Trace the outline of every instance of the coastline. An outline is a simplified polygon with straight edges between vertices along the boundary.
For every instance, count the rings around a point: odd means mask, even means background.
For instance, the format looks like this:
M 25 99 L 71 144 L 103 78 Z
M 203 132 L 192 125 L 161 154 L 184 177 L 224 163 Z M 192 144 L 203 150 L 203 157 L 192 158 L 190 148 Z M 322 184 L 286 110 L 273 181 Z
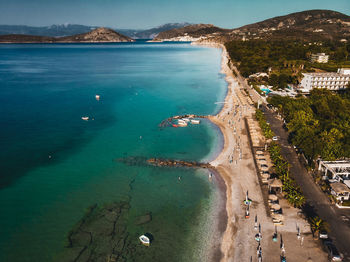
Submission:
M 221 152 L 210 164 L 217 172 L 224 182 L 224 187 L 218 187 L 226 194 L 225 214 L 217 214 L 213 223 L 219 226 L 216 232 L 222 232 L 219 242 L 220 249 L 212 261 L 230 262 L 235 261 L 252 260 L 256 255 L 255 247 L 257 243 L 254 237 L 257 232 L 257 221 L 263 235 L 272 236 L 276 231 L 276 227 L 271 218 L 270 207 L 267 203 L 267 189 L 259 180 L 259 168 L 255 159 L 256 150 L 253 146 L 249 132 L 249 121 L 258 123 L 254 120 L 255 110 L 254 101 L 246 92 L 247 83 L 229 59 L 229 55 L 224 45 L 217 43 L 205 43 L 193 43 L 209 47 L 221 48 L 222 52 L 221 65 L 221 73 L 226 75 L 227 91 L 223 106 L 218 114 L 206 117 L 221 130 L 224 142 Z M 283 235 L 283 242 L 288 243 L 286 247 L 288 256 L 296 261 L 321 261 L 325 261 L 325 254 L 321 247 L 313 239 L 309 225 L 306 219 L 299 215 L 300 210 L 291 206 L 283 197 L 279 196 L 279 202 L 283 211 L 283 224 L 278 230 L 278 234 Z M 273 240 L 260 242 L 263 253 L 264 259 L 273 262 L 280 261 L 281 249 Z M 250 216 L 246 217 L 246 206 L 243 202 L 247 193 L 252 201 L 249 211 Z M 296 224 L 302 233 L 302 240 L 296 237 L 297 233 Z M 259 126 L 257 131 L 261 134 Z M 269 159 L 268 153 L 264 155 Z M 259 139 L 263 140 L 262 135 Z
M 237 231 L 237 226 L 234 224 L 237 219 L 237 213 L 233 206 L 240 207 L 241 204 L 239 199 L 233 197 L 236 193 L 232 188 L 233 180 L 227 167 L 230 165 L 228 158 L 229 151 L 232 147 L 234 142 L 230 133 L 232 133 L 232 129 L 224 123 L 225 117 L 229 112 L 233 110 L 234 103 L 233 94 L 235 85 L 239 82 L 235 78 L 229 65 L 230 58 L 225 46 L 219 43 L 195 42 L 190 44 L 215 48 L 219 48 L 222 50 L 221 59 L 221 69 L 220 73 L 226 75 L 225 80 L 227 83 L 227 90 L 223 106 L 217 114 L 208 117 L 209 120 L 220 129 L 223 137 L 223 143 L 221 151 L 214 160 L 209 163 L 216 168 L 216 172 L 220 177 L 225 185 L 218 188 L 224 191 L 225 199 L 225 214 L 220 214 L 220 223 L 219 233 L 221 230 L 222 236 L 220 247 L 220 251 L 214 253 L 220 253 L 220 257 L 216 254 L 215 258 L 220 258 L 220 262 L 225 262 L 229 260 L 229 257 L 232 257 L 234 252 L 234 242 L 232 238 Z

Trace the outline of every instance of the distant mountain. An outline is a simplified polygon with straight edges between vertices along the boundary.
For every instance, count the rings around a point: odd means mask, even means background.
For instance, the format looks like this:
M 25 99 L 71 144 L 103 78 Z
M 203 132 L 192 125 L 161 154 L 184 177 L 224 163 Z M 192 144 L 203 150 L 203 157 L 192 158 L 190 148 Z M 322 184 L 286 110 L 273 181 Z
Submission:
M 212 25 L 193 25 L 160 33 L 154 40 L 172 40 L 176 41 L 193 39 L 192 41 L 198 40 L 205 41 L 224 42 L 234 40 L 267 39 L 265 40 L 278 39 L 294 39 L 308 41 L 350 39 L 350 16 L 337 12 L 329 10 L 309 10 L 269 19 L 256 23 L 248 25 L 235 29 L 224 29 L 216 27 Z
M 145 30 L 133 30 L 135 31 L 129 30 L 124 31 L 122 30 L 117 30 L 122 33 L 123 33 L 128 36 L 135 39 L 152 39 L 154 38 L 161 32 L 173 29 L 180 28 L 190 25 L 190 23 L 185 23 L 168 23 L 160 26 Z
M 4 35 L 0 35 L 0 43 L 60 43 L 97 43 L 102 42 L 100 43 L 107 42 L 130 42 L 134 41 L 134 40 L 115 31 L 111 29 L 101 27 L 93 30 L 87 33 L 72 35 L 73 36 L 57 37 L 40 36 L 26 35 L 16 34 Z
M 0 25 L 0 35 L 17 34 L 28 35 L 57 37 L 68 36 L 90 32 L 92 30 L 98 28 L 98 26 L 89 26 L 73 24 L 63 24 L 61 25 L 54 25 L 42 27 L 37 27 L 18 25 Z M 144 30 L 124 29 L 112 28 L 114 30 L 134 39 L 150 39 L 154 38 L 157 34 L 163 31 L 170 30 L 176 28 L 180 28 L 191 24 L 189 23 L 169 23 L 160 26 L 149 29 Z
M 0 35 L 17 34 L 29 35 L 44 36 L 59 37 L 64 36 L 68 36 L 77 34 L 86 33 L 98 27 L 80 25 L 68 24 L 63 24 L 61 25 L 54 25 L 42 27 L 37 27 L 18 25 L 0 25 Z

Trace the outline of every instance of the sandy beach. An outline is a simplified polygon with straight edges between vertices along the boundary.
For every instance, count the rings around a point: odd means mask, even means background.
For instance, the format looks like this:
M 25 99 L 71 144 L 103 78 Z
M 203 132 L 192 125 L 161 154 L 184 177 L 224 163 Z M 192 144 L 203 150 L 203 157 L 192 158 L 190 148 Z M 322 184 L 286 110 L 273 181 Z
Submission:
M 276 229 L 269 214 L 269 210 L 264 201 L 263 192 L 260 184 L 257 170 L 245 123 L 245 118 L 254 120 L 255 110 L 252 99 L 243 91 L 244 79 L 235 77 L 232 72 L 233 67 L 230 61 L 228 53 L 223 45 L 212 43 L 198 44 L 222 49 L 221 73 L 225 74 L 228 88 L 223 108 L 217 115 L 207 117 L 219 127 L 224 137 L 224 145 L 220 154 L 210 164 L 216 168 L 226 185 L 226 215 L 227 219 L 226 228 L 223 234 L 221 244 L 221 262 L 236 261 L 258 261 L 257 252 L 258 242 L 254 239 L 257 232 L 255 225 L 255 216 L 260 225 L 263 238 L 260 242 L 262 250 L 264 261 L 281 261 L 281 252 L 280 243 L 283 234 L 284 252 L 290 261 L 327 261 L 326 255 L 320 248 L 317 241 L 313 240 L 309 225 L 306 220 L 297 215 L 299 210 L 289 206 L 285 200 L 281 198 L 280 203 L 284 210 L 285 224 L 277 229 L 279 236 L 278 243 L 271 240 Z M 244 200 L 247 190 L 252 201 L 250 209 L 250 218 L 246 220 Z M 302 237 L 297 238 L 297 230 L 298 226 L 302 233 Z M 261 142 L 264 138 L 260 135 Z

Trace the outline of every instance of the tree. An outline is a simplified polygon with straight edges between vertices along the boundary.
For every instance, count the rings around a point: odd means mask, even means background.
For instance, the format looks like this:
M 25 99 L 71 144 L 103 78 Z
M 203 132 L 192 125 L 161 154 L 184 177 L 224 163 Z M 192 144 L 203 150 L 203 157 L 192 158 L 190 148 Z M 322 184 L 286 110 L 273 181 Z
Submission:
M 322 229 L 324 225 L 324 221 L 320 218 L 317 215 L 316 217 L 310 218 L 309 223 L 310 221 L 310 226 L 314 237 L 318 237 L 318 232 Z

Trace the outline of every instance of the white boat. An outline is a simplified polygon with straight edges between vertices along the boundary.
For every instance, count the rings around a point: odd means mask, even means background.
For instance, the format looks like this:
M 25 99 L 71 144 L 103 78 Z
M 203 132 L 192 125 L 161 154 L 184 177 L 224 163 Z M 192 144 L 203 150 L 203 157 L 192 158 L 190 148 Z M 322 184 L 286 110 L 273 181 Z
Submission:
M 140 241 L 143 245 L 148 246 L 150 245 L 150 240 L 147 236 L 143 235 L 142 234 L 139 238 Z
M 185 120 L 179 119 L 178 121 L 178 125 L 183 127 L 187 126 L 187 122 L 183 121 Z
M 96 100 L 100 100 L 100 95 L 95 95 Z
M 191 122 L 191 124 L 200 124 L 200 120 L 192 119 Z
M 89 119 L 89 117 L 88 116 L 84 116 L 80 118 L 83 120 L 88 121 Z
M 190 122 L 190 119 L 188 118 L 182 118 L 182 120 L 186 122 Z

